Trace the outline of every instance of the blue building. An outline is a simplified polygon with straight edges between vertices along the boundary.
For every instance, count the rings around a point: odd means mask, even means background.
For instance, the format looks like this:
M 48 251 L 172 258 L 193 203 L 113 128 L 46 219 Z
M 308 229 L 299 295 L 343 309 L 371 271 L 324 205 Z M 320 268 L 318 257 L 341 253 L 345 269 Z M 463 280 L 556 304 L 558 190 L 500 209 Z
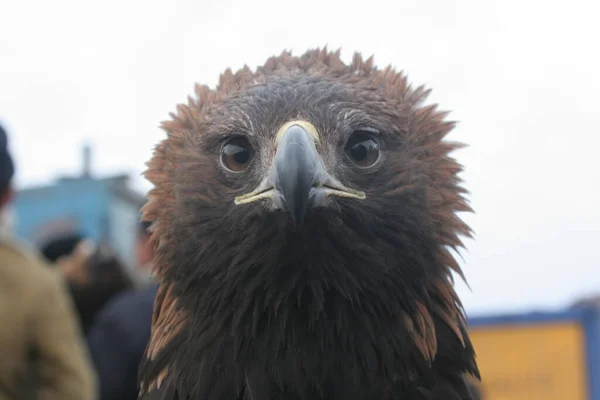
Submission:
M 28 188 L 18 192 L 14 204 L 17 218 L 16 235 L 38 247 L 55 234 L 71 232 L 79 232 L 95 241 L 110 244 L 129 267 L 135 265 L 135 253 L 134 246 L 140 207 L 145 203 L 145 196 L 129 188 L 129 176 L 121 175 L 98 179 L 93 177 L 90 172 L 90 147 L 84 147 L 84 167 L 81 176 L 59 178 L 54 184 L 47 186 Z

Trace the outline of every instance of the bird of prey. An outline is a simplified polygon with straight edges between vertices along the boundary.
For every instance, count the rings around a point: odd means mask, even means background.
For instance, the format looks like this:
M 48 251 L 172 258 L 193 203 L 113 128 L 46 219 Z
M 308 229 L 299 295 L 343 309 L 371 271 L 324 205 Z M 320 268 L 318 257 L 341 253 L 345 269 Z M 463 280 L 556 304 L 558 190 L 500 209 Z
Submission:
M 155 271 L 160 282 L 153 317 L 151 339 L 140 367 L 140 399 L 217 400 L 374 400 L 463 400 L 472 398 L 464 377 L 480 377 L 467 331 L 464 312 L 453 287 L 452 270 L 463 276 L 453 253 L 472 232 L 457 214 L 470 210 L 459 174 L 463 167 L 449 154 L 461 145 L 444 139 L 455 124 L 433 105 L 425 105 L 428 89 L 410 86 L 405 75 L 391 67 L 380 69 L 358 53 L 346 64 L 339 53 L 322 48 L 297 56 L 285 51 L 256 69 L 226 70 L 215 89 L 197 84 L 194 96 L 162 125 L 168 136 L 156 146 L 145 175 L 153 184 L 143 211 L 145 220 L 152 221 L 152 239 L 156 246 Z

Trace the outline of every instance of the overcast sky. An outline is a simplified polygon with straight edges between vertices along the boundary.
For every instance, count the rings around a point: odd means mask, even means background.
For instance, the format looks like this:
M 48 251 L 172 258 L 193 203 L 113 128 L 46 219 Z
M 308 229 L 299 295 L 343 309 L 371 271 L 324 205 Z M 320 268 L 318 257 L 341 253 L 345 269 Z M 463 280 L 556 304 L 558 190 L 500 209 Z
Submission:
M 58 174 L 73 173 L 81 167 L 80 146 L 86 139 L 94 145 L 93 171 L 103 174 L 125 171 L 136 175 L 136 187 L 145 191 L 150 185 L 139 176 L 154 144 L 164 136 L 157 124 L 192 92 L 195 81 L 213 85 L 224 68 L 254 67 L 286 48 L 298 52 L 326 44 L 349 57 L 354 50 L 375 56 L 376 64 L 404 69 L 415 84 L 424 84 L 434 89 L 431 98 L 460 122 L 451 138 L 469 143 L 470 147 L 455 154 L 467 169 L 464 175 L 477 214 L 465 217 L 477 233 L 475 241 L 468 241 L 463 264 L 471 290 L 461 284 L 458 289 L 470 314 L 565 306 L 580 295 L 600 291 L 600 208 L 600 167 L 596 157 L 600 147 L 600 93 L 599 7 L 592 0 L 548 1 L 417 0 L 352 2 L 342 0 L 289 2 L 258 0 L 201 1 L 197 0 L 127 1 L 23 0 L 0 3 L 0 118 L 11 134 L 11 147 L 18 163 L 17 182 L 21 187 L 50 182 Z

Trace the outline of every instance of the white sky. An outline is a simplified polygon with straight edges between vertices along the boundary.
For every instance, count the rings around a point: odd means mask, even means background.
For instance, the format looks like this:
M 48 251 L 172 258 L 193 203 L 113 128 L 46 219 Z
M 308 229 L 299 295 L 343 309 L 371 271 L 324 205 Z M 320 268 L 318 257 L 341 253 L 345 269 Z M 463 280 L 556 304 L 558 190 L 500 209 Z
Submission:
M 194 82 L 214 84 L 220 72 L 229 66 L 236 69 L 246 63 L 253 68 L 284 49 L 299 51 L 326 44 L 348 56 L 355 50 L 374 55 L 378 66 L 390 64 L 406 71 L 414 84 L 426 84 L 434 90 L 431 98 L 460 122 L 452 138 L 467 142 L 471 147 L 456 154 L 468 171 L 464 174 L 477 214 L 466 218 L 478 234 L 475 241 L 467 242 L 469 251 L 462 254 L 471 291 L 461 284 L 459 290 L 468 311 L 475 314 L 520 309 L 561 307 L 584 293 L 600 292 L 600 209 L 600 168 L 595 158 L 600 148 L 600 77 L 600 24 L 596 23 L 600 8 L 592 0 L 544 1 L 421 0 L 350 2 L 341 0 L 289 2 L 258 0 L 201 1 L 197 0 L 107 0 L 100 2 L 66 0 L 0 1 L 0 118 L 10 131 L 11 147 L 18 163 L 17 183 L 22 186 L 46 183 L 58 174 L 76 172 L 80 167 L 80 145 L 87 139 L 94 145 L 93 169 L 102 174 L 125 171 L 140 174 L 154 144 L 164 136 L 157 124 L 193 91 Z M 146 191 L 150 185 L 139 177 L 135 186 Z

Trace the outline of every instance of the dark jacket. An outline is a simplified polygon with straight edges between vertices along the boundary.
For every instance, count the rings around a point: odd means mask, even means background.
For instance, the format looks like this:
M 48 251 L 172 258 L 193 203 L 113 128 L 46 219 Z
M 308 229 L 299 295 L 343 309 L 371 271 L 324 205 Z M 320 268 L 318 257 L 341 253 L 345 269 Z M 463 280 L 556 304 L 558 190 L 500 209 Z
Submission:
M 100 400 L 136 400 L 138 389 L 138 367 L 150 337 L 150 333 L 154 300 L 158 285 L 153 284 L 139 290 L 127 292 L 119 295 L 108 303 L 98 316 L 88 335 L 88 342 L 92 358 L 97 370 L 101 395 Z

